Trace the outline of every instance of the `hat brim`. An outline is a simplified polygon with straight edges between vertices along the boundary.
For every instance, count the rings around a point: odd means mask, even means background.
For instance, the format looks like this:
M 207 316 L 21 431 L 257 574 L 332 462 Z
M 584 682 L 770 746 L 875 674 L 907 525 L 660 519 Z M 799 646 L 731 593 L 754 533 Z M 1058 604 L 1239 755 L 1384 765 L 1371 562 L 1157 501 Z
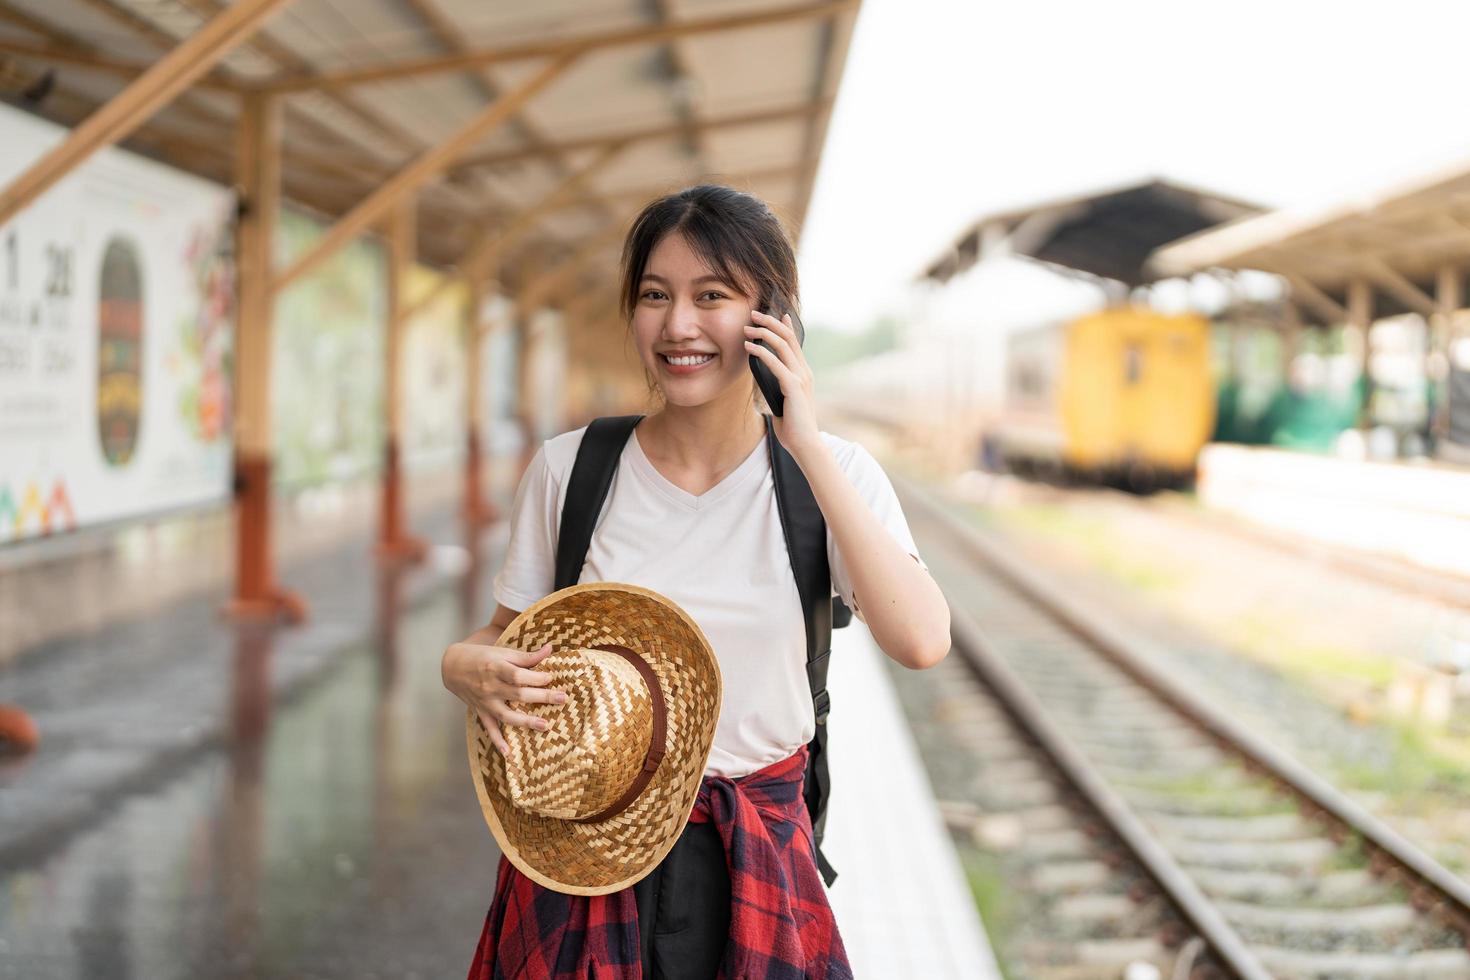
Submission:
M 602 643 L 623 645 L 643 657 L 658 677 L 664 693 L 667 721 L 665 757 L 648 785 L 624 811 L 602 822 L 586 823 L 537 815 L 516 806 L 508 794 L 504 757 L 492 745 L 475 711 L 467 709 L 466 724 L 469 759 L 474 783 L 487 824 L 509 860 L 533 881 L 559 892 L 584 895 L 606 894 L 631 886 L 652 871 L 678 840 L 693 807 L 712 745 L 722 699 L 721 675 L 712 647 L 701 629 L 676 603 L 651 590 L 623 583 L 600 582 L 576 585 L 548 595 L 514 618 L 497 644 L 533 652 L 549 641 L 555 650 L 579 649 Z M 558 705 L 526 704 L 521 709 L 554 720 Z

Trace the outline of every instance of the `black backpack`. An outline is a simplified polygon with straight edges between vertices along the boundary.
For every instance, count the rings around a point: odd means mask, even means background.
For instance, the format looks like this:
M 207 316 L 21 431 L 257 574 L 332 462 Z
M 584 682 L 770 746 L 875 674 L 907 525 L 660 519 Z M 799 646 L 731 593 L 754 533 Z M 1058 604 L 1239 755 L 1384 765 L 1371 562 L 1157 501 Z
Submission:
M 831 701 L 826 688 L 831 629 L 847 626 L 852 614 L 839 598 L 831 597 L 830 571 L 827 557 L 825 521 L 808 484 L 797 463 L 775 436 L 770 415 L 766 415 L 767 443 L 782 528 L 805 619 L 807 646 L 807 672 L 817 726 L 810 743 L 803 793 L 813 828 L 817 865 L 828 887 L 837 875 L 821 850 L 830 782 L 826 753 L 826 721 Z M 597 418 L 590 423 L 577 452 L 560 521 L 556 559 L 555 590 L 577 584 L 597 519 L 608 493 L 623 448 L 642 415 Z

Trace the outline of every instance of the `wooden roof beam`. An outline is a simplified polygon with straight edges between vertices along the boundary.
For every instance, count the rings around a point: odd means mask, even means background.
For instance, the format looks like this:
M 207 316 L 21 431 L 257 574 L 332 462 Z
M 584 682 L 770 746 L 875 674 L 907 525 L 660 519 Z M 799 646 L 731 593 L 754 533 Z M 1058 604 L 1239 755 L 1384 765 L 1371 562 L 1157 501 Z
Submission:
M 593 161 L 565 180 L 548 195 L 531 207 L 516 215 L 508 227 L 489 231 L 482 235 L 460 260 L 454 273 L 447 275 L 405 313 L 405 318 L 411 318 L 434 302 L 458 280 L 477 281 L 488 276 L 499 256 L 532 229 L 543 215 L 557 208 L 564 199 L 614 159 L 622 147 L 608 148 Z
M 822 0 L 754 12 L 698 18 L 678 22 L 608 30 L 578 36 L 531 42 L 435 57 L 409 59 L 372 68 L 286 76 L 267 83 L 269 89 L 282 92 L 297 92 L 321 89 L 339 89 L 359 84 L 384 82 L 469 69 L 498 63 L 561 56 L 633 45 L 669 41 L 676 38 L 744 29 L 832 16 L 855 6 L 859 0 Z
M 467 157 L 448 172 L 455 172 L 536 158 L 545 152 L 564 153 L 601 148 L 613 144 L 632 144 L 679 137 L 684 131 L 684 124 L 676 123 L 548 143 L 545 151 L 532 148 L 483 154 Z M 829 98 L 816 103 L 803 102 L 798 105 L 772 110 L 742 113 L 696 121 L 693 127 L 702 133 L 728 128 L 804 119 L 821 112 L 832 104 Z
M 617 284 L 602 279 L 599 283 L 588 289 L 579 296 L 566 302 L 562 311 L 569 319 L 577 320 L 597 306 L 605 304 L 615 309 L 619 298 Z
M 42 20 L 16 10 L 0 0 L 0 17 L 45 38 L 49 45 L 43 50 L 72 52 L 77 60 L 110 61 L 92 44 Z M 220 127 L 220 137 L 210 145 L 219 158 L 214 167 L 227 171 L 234 165 L 229 152 L 232 143 L 235 120 L 195 97 L 190 90 L 180 94 L 174 105 L 177 111 L 201 122 Z M 92 8 L 121 28 L 167 52 L 177 44 L 173 36 L 133 11 L 120 8 L 108 0 L 85 0 Z M 330 144 L 339 144 L 347 137 L 297 108 L 286 105 L 287 120 L 302 126 Z M 235 80 L 217 64 L 206 76 L 192 83 L 191 87 L 226 88 L 241 92 L 255 90 L 250 84 Z M 376 185 L 390 171 L 374 161 L 371 174 L 350 174 L 343 165 L 336 165 L 337 175 L 359 180 L 369 188 Z M 285 149 L 288 155 L 294 157 L 300 154 L 300 140 L 287 139 Z M 196 7 L 207 0 L 190 0 Z M 198 171 L 198 167 L 185 165 L 185 169 Z M 374 126 L 374 120 L 364 118 L 364 122 Z
M 606 204 L 641 205 L 682 186 L 681 182 L 663 183 L 563 201 L 561 207 L 567 208 L 600 206 Z M 802 164 L 773 167 L 730 176 L 732 183 L 747 183 L 796 175 L 805 171 Z
M 821 66 L 813 80 L 812 102 L 824 102 L 824 110 L 810 118 L 803 148 L 806 169 L 799 179 L 799 202 L 794 206 L 792 236 L 799 238 L 813 192 L 830 121 L 833 100 L 845 66 L 846 56 L 854 27 L 855 17 L 845 25 L 835 17 L 826 21 L 822 44 Z
M 564 206 L 574 193 L 615 160 L 625 148 L 625 144 L 614 144 L 607 147 L 580 170 L 571 175 L 533 206 L 516 215 L 509 227 L 487 233 L 465 256 L 462 266 L 466 274 L 474 276 L 487 276 L 503 251 L 532 229 L 543 216 Z
M 675 77 L 675 86 L 671 93 L 680 135 L 688 152 L 697 162 L 702 170 L 708 158 L 707 150 L 700 130 L 695 127 L 696 117 L 692 96 L 693 74 L 680 41 L 676 38 L 670 40 L 663 48 L 669 69 Z M 645 0 L 658 23 L 671 23 L 675 21 L 671 0 Z
M 1427 317 L 1442 311 L 1435 299 L 1420 289 L 1411 281 L 1382 261 L 1371 258 L 1360 263 L 1367 276 L 1410 309 Z
M 63 142 L 49 151 L 0 191 L 0 226 L 100 149 L 110 146 L 132 133 L 156 111 L 211 69 L 216 63 L 258 29 L 262 23 L 291 0 L 239 0 L 175 48 L 71 132 Z
M 532 97 L 564 73 L 578 58 L 579 52 L 571 52 L 552 61 L 525 82 L 473 117 L 445 141 L 426 151 L 387 181 L 333 226 L 314 247 L 277 275 L 272 288 L 278 292 L 329 257 L 357 235 L 386 215 L 401 197 L 414 192 L 467 149 L 479 141 L 517 112 Z
M 1283 273 L 1284 277 L 1291 286 L 1293 298 L 1311 309 L 1328 324 L 1346 323 L 1350 320 L 1348 310 L 1304 277 L 1294 273 Z
M 0 18 L 46 39 L 50 44 L 59 45 L 84 54 L 103 55 L 95 45 L 51 23 L 16 9 L 4 0 L 0 0 Z M 235 121 L 234 117 L 221 112 L 189 92 L 183 92 L 173 106 L 180 114 L 205 124 L 219 127 L 219 138 L 225 151 L 221 155 L 221 165 L 227 170 L 234 166 L 227 148 L 233 144 Z M 96 109 L 105 104 L 107 100 L 90 99 Z M 171 45 L 163 50 L 172 50 Z M 72 127 L 81 123 L 79 119 Z
M 66 65 L 130 79 L 140 77 L 151 65 L 114 59 L 84 48 L 55 42 L 44 44 L 32 44 L 0 38 L 0 53 L 56 65 Z M 206 76 L 194 81 L 194 87 L 216 91 L 241 93 L 246 87 L 218 77 Z
M 567 283 L 587 262 L 605 249 L 623 234 L 624 230 L 621 220 L 610 224 L 599 232 L 588 238 L 568 256 L 524 285 L 516 299 L 516 315 L 520 317 L 528 314 L 539 306 L 559 288 Z
M 452 53 L 463 53 L 471 49 L 471 44 L 457 25 L 440 10 L 435 0 L 404 0 L 437 37 L 446 50 Z M 571 171 L 562 154 L 549 148 L 550 140 L 522 113 L 518 113 L 512 121 L 519 134 L 555 166 L 561 176 L 565 176 Z M 500 97 L 499 85 L 487 66 L 478 66 L 470 71 L 469 77 L 475 80 L 487 99 L 492 101 Z
M 420 152 L 423 147 L 423 142 L 406 129 L 352 96 L 330 93 L 328 97 L 348 114 L 364 125 L 410 152 Z M 314 73 L 314 69 L 308 61 L 267 34 L 262 33 L 251 39 L 249 47 L 282 67 L 306 73 Z M 353 138 L 304 111 L 301 106 L 291 107 L 291 115 L 320 135 L 326 134 L 335 141 Z M 177 0 L 203 18 L 212 17 L 227 4 L 224 0 Z M 352 140 L 360 145 L 362 140 Z M 87 0 L 94 3 L 102 0 Z

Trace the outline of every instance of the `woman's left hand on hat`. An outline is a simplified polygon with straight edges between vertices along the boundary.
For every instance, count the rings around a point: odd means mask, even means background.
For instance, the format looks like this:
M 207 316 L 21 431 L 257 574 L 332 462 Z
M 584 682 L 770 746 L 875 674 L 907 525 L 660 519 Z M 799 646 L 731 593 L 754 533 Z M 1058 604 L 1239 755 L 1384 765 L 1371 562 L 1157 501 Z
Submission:
M 788 314 L 779 319 L 758 310 L 752 310 L 752 323 L 745 327 L 747 352 L 763 360 L 778 380 L 784 398 L 783 415 L 773 417 L 775 432 L 783 446 L 796 458 L 808 447 L 819 447 L 820 437 L 813 397 L 814 375 L 805 357 Z M 775 350 L 769 350 L 753 341 L 763 339 Z

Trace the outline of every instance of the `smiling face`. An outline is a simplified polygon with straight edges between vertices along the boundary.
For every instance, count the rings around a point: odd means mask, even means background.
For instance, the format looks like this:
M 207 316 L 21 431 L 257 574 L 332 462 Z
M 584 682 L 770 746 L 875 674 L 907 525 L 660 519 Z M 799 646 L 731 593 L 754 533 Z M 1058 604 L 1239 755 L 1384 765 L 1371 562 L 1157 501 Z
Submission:
M 679 233 L 669 233 L 652 248 L 640 282 L 637 301 L 632 312 L 631 325 L 642 362 L 652 378 L 656 380 L 670 406 L 692 407 L 723 399 L 748 400 L 754 383 L 744 345 L 753 299 L 740 284 L 724 281 Z M 681 352 L 700 355 L 694 364 L 670 361 Z

